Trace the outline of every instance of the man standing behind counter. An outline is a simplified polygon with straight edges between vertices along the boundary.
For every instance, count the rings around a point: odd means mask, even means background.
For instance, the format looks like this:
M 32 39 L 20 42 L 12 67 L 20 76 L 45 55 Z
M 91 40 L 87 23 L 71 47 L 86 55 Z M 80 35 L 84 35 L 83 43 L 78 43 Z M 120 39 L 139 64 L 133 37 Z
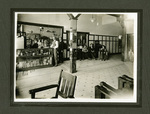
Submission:
M 59 40 L 59 50 L 58 48 L 59 54 L 59 62 L 62 63 L 63 63 L 63 55 L 64 47 L 64 43 L 60 37 Z
M 51 46 L 50 47 L 54 49 L 54 56 L 55 66 L 58 66 L 58 60 L 57 62 L 58 57 L 57 59 L 57 54 L 58 42 L 54 36 L 53 37 L 53 41 Z

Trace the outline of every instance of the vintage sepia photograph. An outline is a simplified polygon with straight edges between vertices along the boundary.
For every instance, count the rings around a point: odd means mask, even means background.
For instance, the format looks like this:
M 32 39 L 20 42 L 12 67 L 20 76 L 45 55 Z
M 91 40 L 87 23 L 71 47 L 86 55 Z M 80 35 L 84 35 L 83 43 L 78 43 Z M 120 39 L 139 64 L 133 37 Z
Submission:
M 14 95 L 14 102 L 79 102 L 118 103 L 137 103 L 137 63 L 138 25 L 138 12 L 15 12 L 14 15 L 14 61 L 14 87 L 13 91 Z

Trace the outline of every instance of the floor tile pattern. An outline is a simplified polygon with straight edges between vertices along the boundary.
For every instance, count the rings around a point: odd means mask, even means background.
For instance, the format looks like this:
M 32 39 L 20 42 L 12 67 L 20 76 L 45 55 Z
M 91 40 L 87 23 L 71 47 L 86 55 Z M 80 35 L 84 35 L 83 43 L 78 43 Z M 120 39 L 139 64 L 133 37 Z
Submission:
M 109 60 L 105 61 L 95 60 L 84 60 L 80 61 L 78 60 L 76 61 L 77 67 L 77 72 L 73 74 L 77 76 L 77 82 L 75 92 L 75 97 L 78 98 L 94 98 L 94 94 L 95 94 L 94 88 L 95 86 L 100 84 L 101 81 L 104 81 L 111 85 L 113 87 L 117 89 L 118 87 L 118 77 L 124 74 L 129 75 L 127 76 L 133 77 L 133 63 L 129 62 L 122 62 L 121 59 L 121 55 L 112 55 Z M 16 85 L 19 91 L 19 95 L 16 97 L 21 99 L 26 98 L 30 98 L 29 90 L 35 88 L 51 84 L 57 83 L 58 79 L 61 69 L 62 69 L 67 72 L 69 72 L 69 66 L 70 62 L 69 61 L 65 61 L 63 64 L 59 64 L 59 66 L 58 67 L 54 67 L 39 69 L 34 70 L 25 72 L 20 72 L 18 78 L 16 82 Z M 37 98 L 49 98 L 54 96 L 55 94 L 55 89 L 51 89 L 53 90 L 49 90 L 42 92 L 37 93 Z

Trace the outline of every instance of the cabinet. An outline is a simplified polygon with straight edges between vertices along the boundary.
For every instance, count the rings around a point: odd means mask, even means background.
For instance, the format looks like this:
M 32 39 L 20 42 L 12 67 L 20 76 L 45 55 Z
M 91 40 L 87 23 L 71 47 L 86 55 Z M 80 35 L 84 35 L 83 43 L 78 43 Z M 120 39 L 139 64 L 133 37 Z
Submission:
M 54 65 L 52 65 L 53 53 L 53 49 L 51 48 L 43 48 L 39 49 L 17 49 L 16 52 L 16 71 L 25 71 L 35 69 L 49 67 Z

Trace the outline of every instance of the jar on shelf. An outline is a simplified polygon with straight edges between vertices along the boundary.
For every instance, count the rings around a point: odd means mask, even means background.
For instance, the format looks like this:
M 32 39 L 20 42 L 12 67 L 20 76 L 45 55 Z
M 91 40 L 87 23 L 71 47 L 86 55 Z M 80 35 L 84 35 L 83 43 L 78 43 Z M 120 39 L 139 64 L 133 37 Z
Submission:
M 40 50 L 41 55 L 43 55 L 43 49 Z
M 17 50 L 16 56 L 20 56 L 21 51 L 19 50 Z
M 28 56 L 28 52 L 26 50 L 25 55 L 26 56 Z
M 28 69 L 30 66 L 29 67 L 29 62 L 25 63 L 28 65 L 26 65 Z
M 36 55 L 39 55 L 39 51 L 37 49 L 36 51 Z
M 20 56 L 23 56 L 23 53 L 21 51 Z
M 52 57 L 50 57 L 50 64 L 52 64 Z
M 29 51 L 29 56 L 32 56 L 32 51 Z
M 47 64 L 50 64 L 50 60 L 46 61 L 49 63 Z
M 39 38 L 38 43 L 38 48 L 41 48 L 41 42 Z
M 35 56 L 35 52 L 34 53 L 33 51 L 32 56 Z

